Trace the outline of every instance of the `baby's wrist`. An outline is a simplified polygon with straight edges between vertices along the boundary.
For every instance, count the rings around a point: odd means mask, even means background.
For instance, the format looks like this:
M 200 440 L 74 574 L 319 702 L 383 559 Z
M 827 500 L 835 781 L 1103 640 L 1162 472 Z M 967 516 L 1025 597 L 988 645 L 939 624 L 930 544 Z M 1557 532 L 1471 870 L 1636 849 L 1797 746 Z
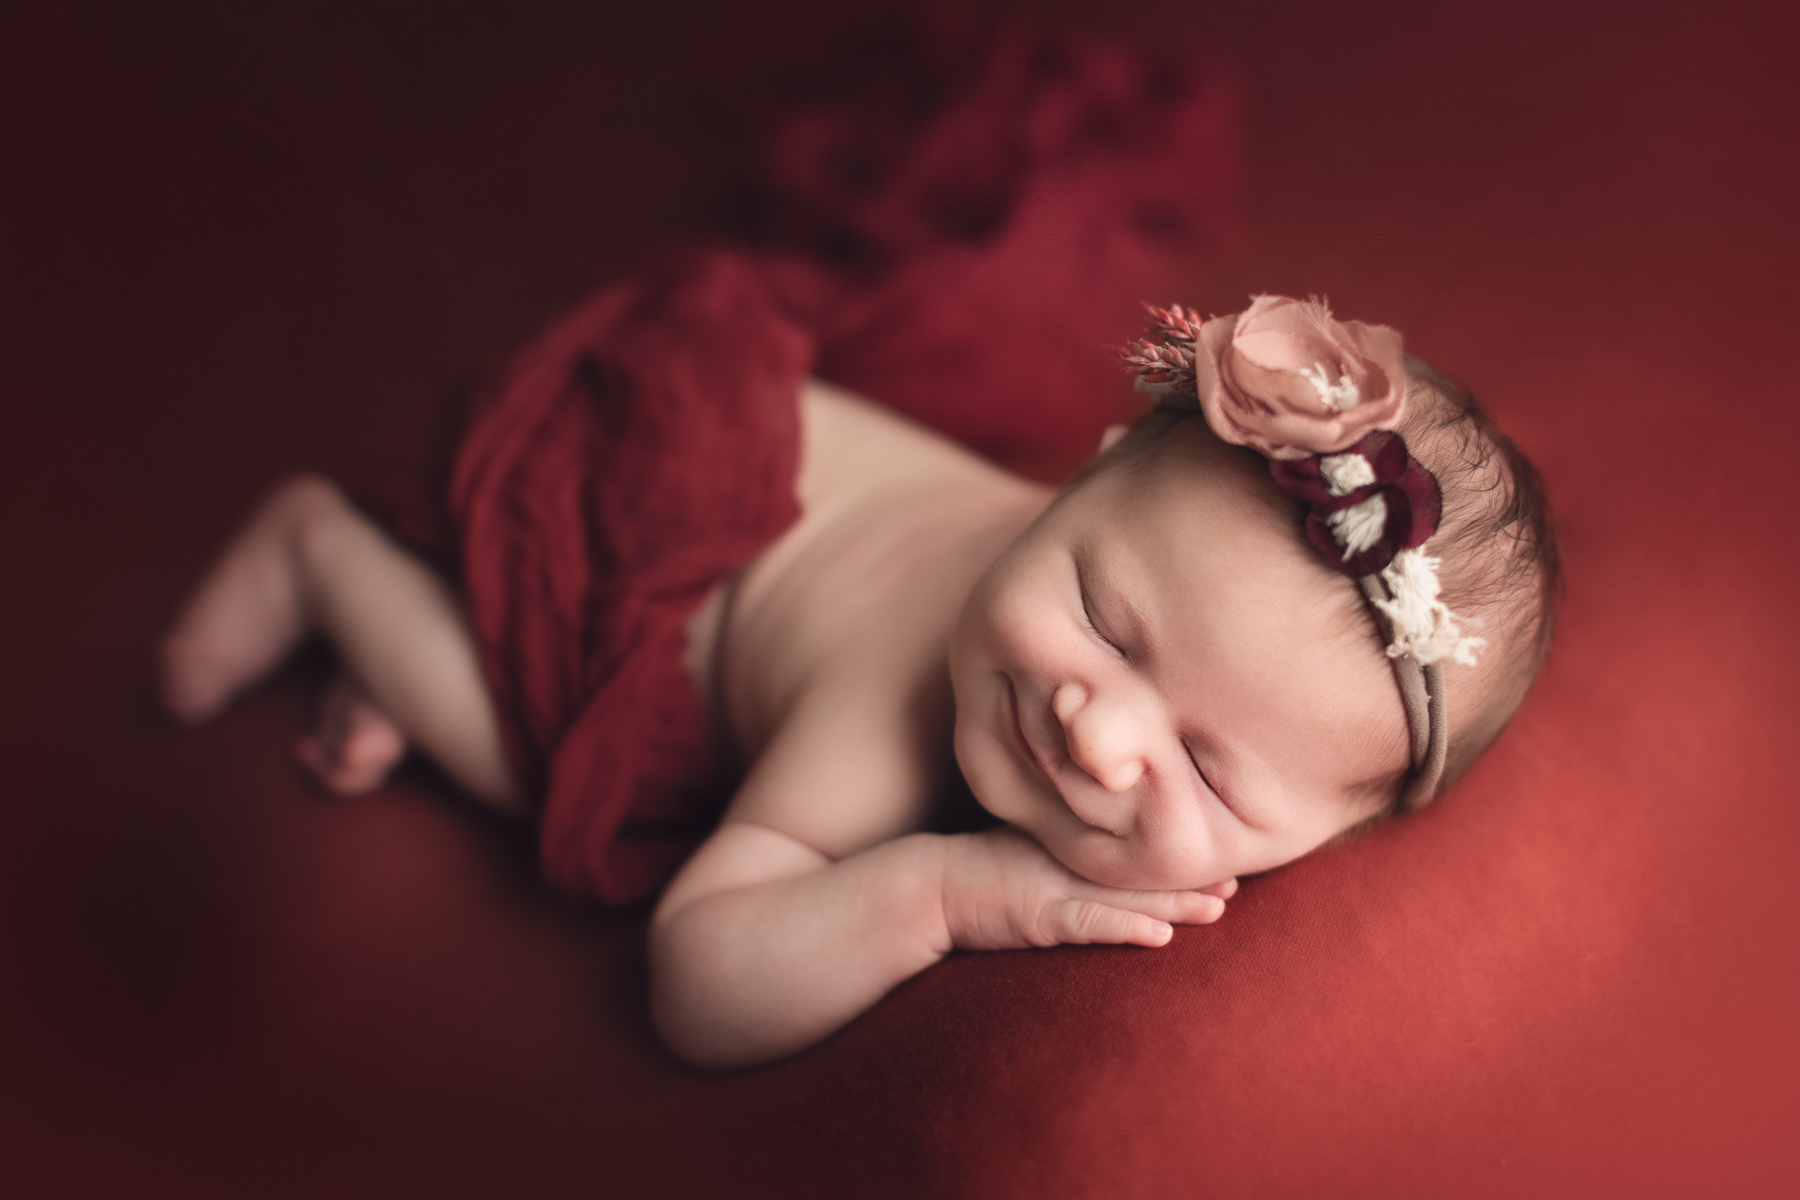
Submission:
M 982 932 L 994 926 L 995 903 L 1005 899 L 995 888 L 993 839 L 1002 831 L 991 831 L 939 836 L 938 896 L 941 923 L 946 949 L 986 944 Z
M 897 855 L 899 876 L 909 882 L 903 906 L 910 926 L 914 922 L 925 947 L 939 959 L 954 948 L 946 901 L 954 852 L 955 836 L 929 833 L 916 833 L 886 844 Z

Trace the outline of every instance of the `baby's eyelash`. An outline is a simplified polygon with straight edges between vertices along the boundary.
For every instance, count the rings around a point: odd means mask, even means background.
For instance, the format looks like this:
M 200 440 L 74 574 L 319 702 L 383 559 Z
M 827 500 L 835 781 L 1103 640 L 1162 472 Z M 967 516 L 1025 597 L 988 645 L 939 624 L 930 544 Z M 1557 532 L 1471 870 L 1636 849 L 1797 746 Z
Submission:
M 1120 646 L 1100 630 L 1093 614 L 1091 601 L 1084 583 L 1080 583 L 1081 610 L 1083 624 L 1096 638 L 1122 657 L 1128 657 Z
M 1252 830 L 1260 831 L 1263 827 L 1258 823 L 1250 819 L 1226 793 L 1219 788 L 1201 766 L 1191 743 L 1184 737 L 1182 741 L 1183 747 L 1196 773 L 1210 793 L 1239 823 Z
M 1238 815 L 1236 809 L 1229 803 L 1200 765 L 1191 744 L 1183 738 L 1183 747 L 1198 776 L 1209 791 L 1234 815 Z

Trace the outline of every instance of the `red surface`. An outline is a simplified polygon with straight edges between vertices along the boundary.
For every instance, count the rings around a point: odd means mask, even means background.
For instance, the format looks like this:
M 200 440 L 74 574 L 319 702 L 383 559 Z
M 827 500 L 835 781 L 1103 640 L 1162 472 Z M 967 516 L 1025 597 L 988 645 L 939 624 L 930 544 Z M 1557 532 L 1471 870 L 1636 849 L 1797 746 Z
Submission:
M 1186 931 L 1164 952 L 1098 949 L 959 957 L 920 977 L 830 1044 L 772 1069 L 719 1078 L 681 1070 L 652 1041 L 644 1012 L 640 917 L 569 907 L 537 881 L 530 844 L 457 807 L 424 772 L 361 804 L 319 802 L 287 765 L 317 665 L 304 666 L 199 735 L 166 730 L 152 708 L 146 646 L 231 523 L 270 478 L 302 464 L 357 471 L 404 400 L 438 394 L 548 318 L 659 231 L 700 228 L 743 159 L 738 138 L 791 65 L 873 19 L 834 8 L 669 4 L 634 19 L 544 4 L 493 15 L 397 4 L 164 10 L 30 4 L 0 39 L 0 330 L 0 543 L 6 547 L 0 1074 L 8 1100 L 0 1169 L 23 1196 L 404 1196 L 732 1194 L 1787 1195 L 1800 1183 L 1789 1149 L 1800 1112 L 1800 813 L 1788 761 L 1799 702 L 1789 450 L 1800 430 L 1792 335 L 1797 320 L 1796 23 L 1782 4 L 1508 6 L 1503 15 L 1436 4 L 1335 6 L 1288 1 L 1207 14 L 1191 3 L 1134 9 L 1134 27 L 1237 66 L 1248 101 L 1247 245 L 1186 298 L 1229 309 L 1249 290 L 1328 293 L 1340 312 L 1399 326 L 1422 356 L 1465 377 L 1543 466 L 1560 508 L 1571 588 L 1558 650 L 1512 731 L 1441 807 L 1248 885 L 1219 926 Z

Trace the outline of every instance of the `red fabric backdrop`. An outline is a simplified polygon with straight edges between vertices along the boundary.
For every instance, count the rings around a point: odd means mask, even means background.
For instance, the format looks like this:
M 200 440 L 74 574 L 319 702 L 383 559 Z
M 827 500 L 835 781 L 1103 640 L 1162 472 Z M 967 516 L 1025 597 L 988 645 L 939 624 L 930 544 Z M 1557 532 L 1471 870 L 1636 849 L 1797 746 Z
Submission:
M 531 843 L 457 807 L 423 770 L 359 804 L 319 802 L 287 764 L 320 664 L 310 660 L 200 735 L 168 731 L 152 708 L 146 648 L 209 553 L 269 480 L 298 465 L 362 471 L 405 400 L 444 393 L 662 233 L 704 231 L 788 71 L 880 19 L 842 6 L 673 3 L 628 16 L 585 5 L 136 5 L 13 5 L 0 32 L 0 544 L 5 546 L 0 892 L 1 1178 L 29 1196 L 1078 1195 L 1783 1195 L 1800 1184 L 1788 1147 L 1800 1117 L 1800 809 L 1787 760 L 1799 711 L 1791 448 L 1800 432 L 1796 24 L 1788 5 L 1735 0 L 1689 5 L 1215 4 L 1055 5 L 1072 18 L 1230 64 L 1246 96 L 1246 235 L 1188 294 L 1201 308 L 1232 309 L 1249 290 L 1327 293 L 1341 311 L 1398 325 L 1421 355 L 1463 375 L 1542 464 L 1560 507 L 1571 589 L 1554 661 L 1511 732 L 1444 805 L 1248 885 L 1224 920 L 1157 953 L 1104 949 L 960 957 L 926 973 L 828 1045 L 772 1069 L 714 1078 L 675 1066 L 648 1034 L 639 915 L 570 907 L 538 882 Z

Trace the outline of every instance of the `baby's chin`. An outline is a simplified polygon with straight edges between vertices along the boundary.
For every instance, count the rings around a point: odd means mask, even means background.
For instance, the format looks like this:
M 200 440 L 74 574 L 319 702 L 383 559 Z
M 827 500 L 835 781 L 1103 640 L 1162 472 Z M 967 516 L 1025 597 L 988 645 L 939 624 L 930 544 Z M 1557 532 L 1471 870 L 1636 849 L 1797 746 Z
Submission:
M 1214 878 L 1210 865 L 1196 862 L 1148 862 L 1125 841 L 1111 833 L 1085 825 L 1069 813 L 1069 820 L 1048 831 L 1027 829 L 1057 861 L 1082 878 L 1099 885 L 1124 890 L 1153 891 L 1194 890 L 1221 882 L 1226 877 Z

